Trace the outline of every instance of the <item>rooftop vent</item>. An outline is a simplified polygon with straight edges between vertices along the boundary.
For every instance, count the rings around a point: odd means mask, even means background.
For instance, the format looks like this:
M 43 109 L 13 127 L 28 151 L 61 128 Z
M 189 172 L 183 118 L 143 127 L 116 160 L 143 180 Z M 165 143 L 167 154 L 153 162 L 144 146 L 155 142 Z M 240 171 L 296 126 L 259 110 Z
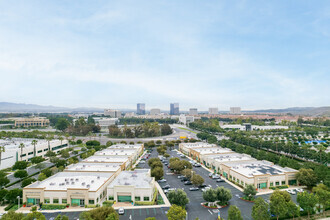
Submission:
M 91 183 L 94 183 L 94 180 L 91 180 Z

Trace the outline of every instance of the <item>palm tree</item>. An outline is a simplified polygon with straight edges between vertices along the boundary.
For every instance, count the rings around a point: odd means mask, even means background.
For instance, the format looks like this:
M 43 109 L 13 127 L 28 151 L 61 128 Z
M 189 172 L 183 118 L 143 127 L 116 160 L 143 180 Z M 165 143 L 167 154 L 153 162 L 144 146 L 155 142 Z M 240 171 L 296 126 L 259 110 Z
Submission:
M 25 148 L 25 147 L 24 143 L 20 143 L 19 147 L 21 150 L 21 155 L 20 153 L 21 160 L 22 162 L 22 158 L 23 148 Z
M 36 145 L 38 141 L 36 140 L 34 140 L 30 143 L 32 143 L 33 146 L 34 144 L 34 156 L 36 156 Z
M 5 152 L 5 147 L 4 146 L 0 146 L 0 164 L 1 166 L 1 162 L 2 158 L 1 159 L 2 155 L 2 152 Z
M 48 142 L 48 151 L 50 151 L 50 141 L 54 140 L 53 139 L 53 136 L 52 135 L 48 135 L 50 136 L 46 136 L 48 137 L 46 138 Z

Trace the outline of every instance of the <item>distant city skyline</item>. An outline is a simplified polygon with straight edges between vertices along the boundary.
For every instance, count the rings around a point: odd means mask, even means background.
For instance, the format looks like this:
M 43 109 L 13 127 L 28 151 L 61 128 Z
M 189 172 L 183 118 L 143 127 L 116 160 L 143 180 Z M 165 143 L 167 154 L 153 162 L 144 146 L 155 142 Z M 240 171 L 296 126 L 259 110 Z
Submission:
M 136 109 L 136 103 L 146 103 L 147 109 L 156 108 L 168 111 L 170 102 L 179 102 L 181 111 L 194 107 L 202 111 L 216 105 L 220 111 L 235 106 L 241 106 L 243 110 L 316 106 L 330 106 L 330 100 L 330 67 L 330 28 L 329 15 L 330 3 L 326 1 L 317 3 L 310 1 L 216 1 L 211 3 L 206 1 L 101 1 L 93 2 L 81 1 L 70 1 L 65 3 L 58 1 L 22 1 L 18 3 L 11 1 L 0 1 L 0 76 L 1 80 L 0 101 L 69 107 L 123 108 Z

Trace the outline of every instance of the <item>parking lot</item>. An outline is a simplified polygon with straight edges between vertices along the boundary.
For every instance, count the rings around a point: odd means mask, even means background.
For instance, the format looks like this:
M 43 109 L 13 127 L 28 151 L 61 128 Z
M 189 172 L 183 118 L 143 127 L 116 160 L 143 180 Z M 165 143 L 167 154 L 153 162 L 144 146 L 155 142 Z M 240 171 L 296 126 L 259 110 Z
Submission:
M 160 183 L 161 187 L 168 184 L 171 188 L 182 189 L 186 192 L 188 197 L 190 201 L 187 205 L 188 219 L 194 220 L 197 217 L 204 220 L 212 219 L 216 219 L 218 214 L 218 209 L 209 209 L 202 206 L 200 204 L 206 201 L 202 197 L 202 190 L 194 191 L 190 191 L 189 189 L 193 185 L 186 185 L 179 179 L 177 174 L 173 174 L 165 165 L 164 167 L 164 178 L 168 181 L 164 183 Z M 229 201 L 230 205 L 234 205 L 238 207 L 241 211 L 243 219 L 252 219 L 251 215 L 253 203 L 244 201 L 239 198 L 243 196 L 243 194 L 241 191 L 226 182 L 216 182 L 216 180 L 209 177 L 209 171 L 208 171 L 202 167 L 192 167 L 195 173 L 203 177 L 207 186 L 214 188 L 221 186 L 231 190 L 232 195 L 232 199 Z M 225 207 L 220 209 L 221 218 L 222 217 L 226 219 L 228 214 L 228 210 L 229 206 Z M 173 157 L 180 157 L 177 151 L 167 151 Z M 260 195 L 268 202 L 270 194 Z M 292 195 L 293 201 L 296 202 L 296 195 Z M 153 157 L 157 156 L 158 153 L 150 155 Z M 189 160 L 186 158 L 179 158 L 182 159 Z

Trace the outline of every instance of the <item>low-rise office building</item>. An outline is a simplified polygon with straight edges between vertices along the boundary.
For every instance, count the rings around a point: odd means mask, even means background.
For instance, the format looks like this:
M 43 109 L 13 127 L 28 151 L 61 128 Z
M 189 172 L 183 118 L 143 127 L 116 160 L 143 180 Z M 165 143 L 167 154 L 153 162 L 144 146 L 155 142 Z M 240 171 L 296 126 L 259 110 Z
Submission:
M 94 155 L 92 156 L 87 158 L 82 161 L 82 162 L 87 163 L 122 163 L 122 167 L 123 165 L 124 169 L 126 169 L 132 165 L 132 164 L 128 156 L 124 155 L 124 156 L 115 155 L 117 156 L 100 156 Z
M 37 141 L 34 146 L 32 143 L 33 139 L 0 139 L 0 146 L 4 146 L 5 150 L 1 155 L 1 160 L 0 169 L 4 169 L 10 167 L 14 165 L 16 161 L 22 161 L 20 160 L 28 161 L 32 158 L 36 156 L 44 156 L 49 150 L 56 153 L 59 151 L 68 147 L 68 140 L 54 140 L 50 141 L 42 140 L 35 140 Z
M 290 185 L 296 185 L 297 183 L 295 175 L 298 171 L 291 168 L 286 167 L 284 168 L 267 161 L 248 161 L 244 162 L 239 162 L 233 163 L 227 162 L 222 164 L 222 175 L 226 178 L 231 180 L 243 186 L 243 187 L 248 184 L 252 184 L 258 189 L 265 189 L 273 186 Z
M 222 173 L 223 168 L 222 167 L 222 165 L 225 163 L 232 163 L 250 161 L 256 161 L 256 159 L 247 154 L 231 153 L 227 153 L 223 154 L 217 154 L 207 155 L 203 157 L 202 162 L 205 165 L 215 171 L 213 172 Z
M 227 154 L 234 153 L 234 152 L 227 148 L 217 147 L 212 147 L 210 148 L 192 148 L 190 151 L 190 152 L 189 156 L 198 161 L 198 162 L 202 162 L 206 156 L 210 155 Z
M 119 120 L 118 118 L 105 118 L 95 117 L 93 118 L 96 124 L 99 125 L 102 131 L 108 131 L 109 127 L 109 126 L 118 124 Z
M 107 187 L 110 183 L 115 177 L 114 173 L 98 172 L 100 173 L 90 172 L 60 172 L 48 178 L 43 181 L 38 181 L 29 185 L 29 186 L 24 187 L 23 194 L 23 202 L 25 202 L 29 205 L 40 204 L 41 202 L 45 204 L 68 204 L 72 206 L 81 206 L 88 205 L 101 204 L 106 198 L 107 191 Z
M 97 172 L 95 173 L 101 172 L 105 172 L 119 174 L 121 170 L 124 170 L 125 168 L 123 165 L 123 163 L 89 163 L 79 162 L 81 163 L 72 164 L 66 167 L 64 171 L 65 172 Z
M 30 118 L 16 118 L 15 121 L 15 127 L 48 127 L 50 123 L 49 119 L 40 117 L 34 117 Z
M 188 155 L 189 155 L 191 149 L 196 148 L 208 148 L 217 146 L 214 144 L 209 144 L 204 142 L 197 142 L 193 143 L 180 143 L 179 146 L 179 150 Z
M 108 199 L 113 200 L 117 202 L 126 202 L 147 201 L 153 201 L 153 196 L 155 189 L 155 182 L 154 178 L 150 176 L 150 169 L 137 169 L 133 171 L 122 171 L 119 175 L 114 181 L 109 184 L 108 189 Z
M 288 126 L 272 125 L 261 126 L 257 125 L 252 125 L 249 123 L 244 123 L 243 125 L 237 124 L 230 124 L 220 125 L 221 128 L 225 129 L 240 130 L 244 131 L 257 130 L 273 130 L 284 129 L 288 129 Z

